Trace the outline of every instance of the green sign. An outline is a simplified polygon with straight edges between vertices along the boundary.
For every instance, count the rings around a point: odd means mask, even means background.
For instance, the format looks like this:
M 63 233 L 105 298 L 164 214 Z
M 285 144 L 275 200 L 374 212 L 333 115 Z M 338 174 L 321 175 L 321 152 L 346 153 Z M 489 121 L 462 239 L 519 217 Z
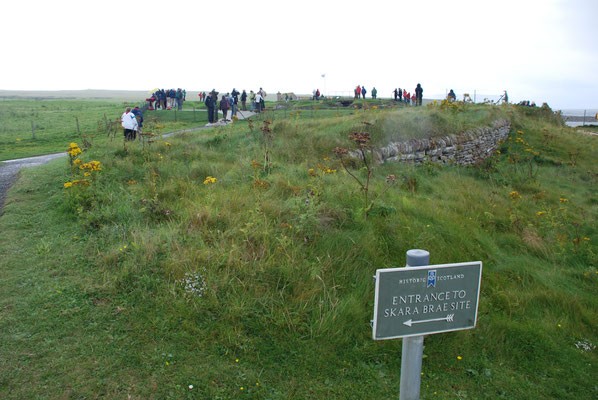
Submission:
M 373 339 L 378 340 L 398 338 L 423 335 L 474 328 L 476 324 L 482 268 L 482 262 L 469 262 L 466 263 L 383 269 L 376 270 L 376 286 L 373 328 Z

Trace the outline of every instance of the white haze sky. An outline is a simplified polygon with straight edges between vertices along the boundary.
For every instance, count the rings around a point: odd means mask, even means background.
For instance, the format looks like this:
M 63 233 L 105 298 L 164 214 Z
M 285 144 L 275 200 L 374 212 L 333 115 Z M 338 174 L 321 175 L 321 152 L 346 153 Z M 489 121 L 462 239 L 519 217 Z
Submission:
M 310 93 L 317 86 L 321 91 L 350 93 L 357 84 L 377 87 L 380 96 L 389 96 L 395 87 L 405 87 L 411 92 L 419 81 L 424 89 L 424 97 L 442 96 L 452 87 L 460 98 L 461 93 L 499 95 L 506 89 L 512 102 L 528 99 L 540 104 L 546 101 L 554 108 L 598 108 L 598 0 L 424 0 L 362 1 L 308 0 L 289 2 L 281 0 L 164 1 L 6 0 L 0 3 L 0 35 L 1 39 L 0 90 L 52 90 L 95 89 L 144 90 L 175 87 L 197 90 L 265 89 L 269 93 L 281 92 Z

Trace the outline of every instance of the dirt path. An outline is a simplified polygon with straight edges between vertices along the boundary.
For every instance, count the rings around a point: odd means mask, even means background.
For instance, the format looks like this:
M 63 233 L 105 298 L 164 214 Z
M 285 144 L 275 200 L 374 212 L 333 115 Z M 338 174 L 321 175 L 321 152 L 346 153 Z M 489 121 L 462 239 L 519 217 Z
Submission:
M 0 214 L 1 216 L 5 197 L 8 190 L 17 179 L 18 177 L 18 173 L 21 168 L 38 166 L 44 164 L 45 164 L 54 159 L 66 156 L 66 153 L 55 153 L 46 155 L 4 161 L 0 163 Z

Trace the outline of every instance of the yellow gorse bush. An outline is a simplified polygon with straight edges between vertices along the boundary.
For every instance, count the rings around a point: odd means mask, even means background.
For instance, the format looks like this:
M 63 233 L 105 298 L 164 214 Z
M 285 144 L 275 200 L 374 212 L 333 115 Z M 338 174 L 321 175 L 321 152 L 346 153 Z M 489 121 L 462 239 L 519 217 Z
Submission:
M 90 161 L 90 162 L 79 165 L 79 169 L 83 170 L 98 171 L 102 171 L 101 166 L 99 161 Z
M 91 186 L 91 182 L 89 180 L 85 179 L 80 179 L 82 180 L 75 180 L 71 182 L 67 182 L 64 184 L 64 188 L 69 188 L 73 186 L 79 185 L 84 186 Z
M 82 151 L 77 144 L 77 143 L 72 142 L 67 149 L 67 153 L 72 157 L 76 157 L 81 154 L 82 154 Z
M 522 198 L 522 197 L 517 191 L 513 191 L 509 193 L 510 198 L 514 201 L 518 201 L 517 200 Z
M 217 180 L 217 179 L 213 177 L 209 176 L 207 177 L 206 178 L 203 183 L 206 184 L 212 183 L 213 185 Z

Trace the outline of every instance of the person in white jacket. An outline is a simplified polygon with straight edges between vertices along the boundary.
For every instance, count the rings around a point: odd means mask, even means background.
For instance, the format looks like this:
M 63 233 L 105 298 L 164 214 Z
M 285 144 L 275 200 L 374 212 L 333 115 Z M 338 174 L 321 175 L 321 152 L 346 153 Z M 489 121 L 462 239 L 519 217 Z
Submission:
M 122 122 L 122 125 L 124 129 L 124 135 L 125 141 L 130 140 L 136 140 L 136 132 L 138 128 L 138 123 L 135 115 L 131 112 L 131 108 L 127 107 L 124 113 L 121 118 Z

